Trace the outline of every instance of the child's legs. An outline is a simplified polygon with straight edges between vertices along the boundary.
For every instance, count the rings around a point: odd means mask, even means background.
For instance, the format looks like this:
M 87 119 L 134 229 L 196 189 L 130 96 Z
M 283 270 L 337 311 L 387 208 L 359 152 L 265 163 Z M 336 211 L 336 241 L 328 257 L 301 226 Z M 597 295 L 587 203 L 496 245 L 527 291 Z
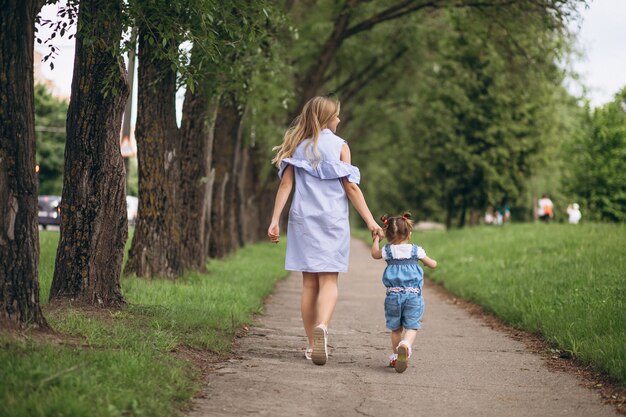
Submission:
M 402 340 L 404 340 L 408 342 L 410 346 L 411 347 L 412 347 L 415 341 L 417 333 L 417 330 L 415 329 L 407 329 Z
M 303 287 L 301 297 L 301 312 L 304 328 L 308 339 L 309 347 L 313 348 L 313 330 L 317 324 L 317 303 L 319 291 L 319 286 L 318 275 L 314 273 L 303 272 Z
M 318 273 L 318 281 L 319 289 L 317 310 L 318 314 L 317 320 L 317 324 L 322 324 L 329 326 L 336 304 L 338 296 L 338 288 L 337 284 L 338 278 L 338 273 Z
M 403 306 L 402 321 L 402 325 L 405 330 L 403 340 L 407 341 L 412 348 L 417 335 L 417 331 L 421 326 L 421 321 L 424 310 L 424 302 L 422 297 L 415 294 L 409 294 L 411 293 L 405 295 Z
M 400 328 L 392 331 L 391 333 L 391 337 L 392 349 L 394 353 L 397 353 L 397 347 L 400 342 L 402 339 L 403 328 L 401 326 Z

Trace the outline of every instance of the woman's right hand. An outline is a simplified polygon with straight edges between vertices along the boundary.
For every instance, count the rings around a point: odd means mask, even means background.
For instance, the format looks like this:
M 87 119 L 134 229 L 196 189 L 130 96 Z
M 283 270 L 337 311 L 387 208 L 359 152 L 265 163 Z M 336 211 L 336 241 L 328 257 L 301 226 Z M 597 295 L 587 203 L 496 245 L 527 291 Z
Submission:
M 279 239 L 280 235 L 279 226 L 277 222 L 276 223 L 272 222 L 269 227 L 268 229 L 268 233 L 267 233 L 269 240 L 273 243 L 279 243 Z
M 373 239 L 376 235 L 377 236 L 381 239 L 385 238 L 384 237 L 384 234 L 383 229 L 375 222 L 369 225 L 368 224 L 368 229 L 369 229 L 371 233 Z

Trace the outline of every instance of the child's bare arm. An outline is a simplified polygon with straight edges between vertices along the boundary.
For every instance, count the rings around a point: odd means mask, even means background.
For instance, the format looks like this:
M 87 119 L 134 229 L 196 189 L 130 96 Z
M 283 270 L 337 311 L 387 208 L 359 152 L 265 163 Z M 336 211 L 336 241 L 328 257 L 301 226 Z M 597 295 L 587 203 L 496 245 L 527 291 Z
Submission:
M 382 257 L 382 253 L 379 247 L 379 241 L 380 239 L 378 235 L 374 235 L 371 251 L 371 256 L 375 259 L 381 259 Z
M 428 257 L 429 256 L 425 256 L 419 259 L 421 260 L 423 264 L 428 267 L 434 269 L 437 267 L 437 261 Z

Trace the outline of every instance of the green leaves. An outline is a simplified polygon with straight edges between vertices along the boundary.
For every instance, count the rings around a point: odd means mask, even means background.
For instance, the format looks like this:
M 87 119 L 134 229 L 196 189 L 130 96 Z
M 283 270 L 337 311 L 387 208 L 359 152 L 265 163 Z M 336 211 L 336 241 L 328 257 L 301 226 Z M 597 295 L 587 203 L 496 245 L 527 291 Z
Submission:
M 65 125 L 68 103 L 52 96 L 43 85 L 35 85 L 35 118 L 36 140 L 36 160 L 40 167 L 38 175 L 39 181 L 39 194 L 44 195 L 61 195 L 63 181 L 64 151 L 66 137 L 65 130 Z
M 571 175 L 565 179 L 565 187 L 578 199 L 578 203 L 584 208 L 584 216 L 590 219 L 618 222 L 626 222 L 626 87 L 615 96 L 614 101 L 592 111 L 587 108 L 588 116 L 583 120 L 584 125 L 577 136 L 569 145 L 567 149 L 571 163 L 569 167 Z

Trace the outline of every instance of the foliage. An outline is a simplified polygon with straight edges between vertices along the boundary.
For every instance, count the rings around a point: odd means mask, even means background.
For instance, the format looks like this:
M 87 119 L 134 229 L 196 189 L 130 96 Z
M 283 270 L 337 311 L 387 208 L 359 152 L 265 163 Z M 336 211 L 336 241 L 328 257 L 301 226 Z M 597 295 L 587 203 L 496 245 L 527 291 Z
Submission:
M 523 221 L 533 220 L 535 214 L 529 202 L 535 203 L 543 194 L 547 194 L 554 203 L 554 220 L 559 222 L 567 220 L 566 207 L 574 201 L 574 196 L 563 185 L 564 178 L 569 177 L 571 168 L 571 148 L 569 144 L 573 138 L 577 137 L 584 128 L 586 110 L 562 87 L 557 92 L 553 116 L 555 121 L 552 135 L 546 135 L 542 147 L 542 151 L 535 156 L 535 168 L 526 188 L 514 206 L 513 216 L 516 220 Z
M 36 157 L 39 168 L 39 195 L 61 195 L 63 182 L 64 150 L 66 137 L 65 130 L 65 123 L 68 105 L 66 101 L 60 100 L 52 96 L 43 85 L 36 85 L 34 90 L 35 96 Z
M 592 111 L 587 106 L 581 128 L 567 149 L 569 156 L 569 176 L 564 179 L 565 185 L 570 194 L 576 197 L 584 212 L 584 217 L 591 220 L 599 220 L 615 222 L 626 222 L 626 87 L 620 92 L 616 95 L 614 101 Z
M 521 200 L 529 179 L 542 162 L 542 152 L 559 136 L 557 118 L 562 100 L 560 84 L 563 74 L 554 62 L 569 49 L 560 18 L 541 8 L 526 8 L 521 5 L 492 8 L 465 9 L 413 15 L 394 22 L 393 28 L 382 25 L 345 42 L 344 52 L 337 55 L 339 75 L 328 78 L 350 99 L 342 108 L 344 123 L 340 130 L 352 141 L 353 159 L 363 170 L 365 195 L 376 213 L 412 209 L 419 216 L 462 225 L 469 210 L 483 211 L 488 205 L 515 204 Z M 368 67 L 378 67 L 378 72 L 367 75 L 366 89 L 356 80 L 350 88 L 344 88 L 356 71 L 346 73 L 345 68 L 362 68 L 365 75 Z

